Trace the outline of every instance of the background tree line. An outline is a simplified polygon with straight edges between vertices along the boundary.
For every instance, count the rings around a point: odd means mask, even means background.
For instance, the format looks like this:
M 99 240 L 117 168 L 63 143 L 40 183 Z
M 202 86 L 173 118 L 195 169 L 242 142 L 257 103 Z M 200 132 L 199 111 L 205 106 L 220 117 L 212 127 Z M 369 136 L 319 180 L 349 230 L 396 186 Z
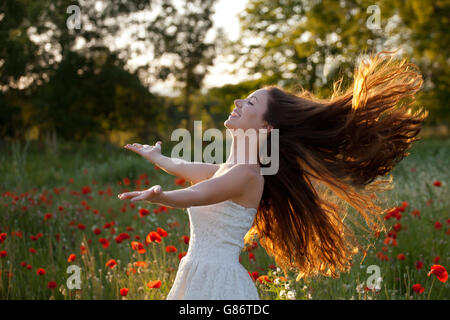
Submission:
M 242 31 L 240 40 L 230 42 L 219 28 L 212 41 L 206 38 L 212 28 L 215 0 L 146 1 L 142 0 L 105 1 L 106 6 L 99 8 L 96 0 L 73 1 L 63 0 L 5 0 L 0 3 L 0 140 L 22 140 L 31 137 L 41 140 L 50 134 L 70 140 L 81 140 L 92 137 L 99 137 L 109 142 L 116 132 L 151 143 L 155 139 L 169 140 L 172 129 L 180 127 L 192 128 L 194 120 L 203 120 L 203 126 L 222 128 L 236 98 L 241 98 L 266 84 L 278 84 L 290 89 L 302 87 L 324 97 L 330 96 L 333 82 L 343 75 L 348 81 L 361 53 L 401 47 L 404 54 L 420 66 L 425 82 L 417 101 L 430 110 L 429 124 L 449 123 L 450 45 L 448 30 L 450 11 L 450 0 L 377 1 L 380 28 L 368 28 L 367 21 L 375 12 L 366 11 L 374 1 L 356 0 L 250 0 L 240 18 Z M 233 85 L 227 84 L 203 92 L 205 75 L 216 59 L 228 54 L 235 58 L 236 68 L 248 70 L 249 80 Z M 153 59 L 131 72 L 126 65 L 135 52 L 129 47 L 114 50 L 107 44 L 122 30 L 134 26 L 146 31 L 131 33 L 129 43 L 144 43 Z M 178 95 L 170 97 L 150 92 L 158 80 L 171 80 Z M 67 27 L 69 5 L 78 5 L 81 10 L 81 29 L 71 29 Z M 147 11 L 155 13 L 139 20 L 138 13 Z M 169 64 L 163 62 L 168 56 L 171 60 Z

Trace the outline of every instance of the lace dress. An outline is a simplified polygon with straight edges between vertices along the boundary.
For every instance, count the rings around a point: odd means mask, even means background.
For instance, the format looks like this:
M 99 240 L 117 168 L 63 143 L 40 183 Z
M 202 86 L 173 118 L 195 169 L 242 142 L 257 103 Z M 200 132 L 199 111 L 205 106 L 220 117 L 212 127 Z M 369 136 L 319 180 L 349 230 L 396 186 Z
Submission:
M 167 300 L 187 299 L 192 300 L 202 299 L 207 300 L 260 300 L 255 284 L 247 271 L 239 262 L 239 256 L 244 244 L 243 238 L 251 227 L 257 210 L 253 208 L 246 208 L 230 200 L 226 200 L 212 205 L 191 207 L 187 209 L 190 221 L 190 240 L 188 252 L 181 260 L 173 285 L 168 295 Z

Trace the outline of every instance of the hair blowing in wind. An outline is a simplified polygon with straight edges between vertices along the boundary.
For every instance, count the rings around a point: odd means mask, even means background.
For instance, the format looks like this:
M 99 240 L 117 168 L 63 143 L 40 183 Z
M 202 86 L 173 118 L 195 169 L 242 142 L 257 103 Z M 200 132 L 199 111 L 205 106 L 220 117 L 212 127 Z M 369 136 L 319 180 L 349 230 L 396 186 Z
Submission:
M 413 112 L 411 108 L 416 93 L 421 87 L 423 80 L 417 66 L 404 59 L 395 59 L 393 52 L 381 51 L 367 61 L 362 60 L 355 70 L 353 84 L 345 91 L 340 90 L 342 79 L 335 83 L 333 96 L 328 99 L 319 99 L 309 92 L 291 93 L 276 86 L 267 86 L 269 93 L 268 109 L 263 119 L 279 130 L 279 169 L 277 174 L 265 176 L 264 192 L 252 227 L 244 238 L 247 244 L 256 236 L 269 255 L 274 256 L 276 263 L 286 272 L 291 269 L 298 272 L 297 280 L 319 274 L 334 277 L 350 270 L 353 256 L 358 252 L 365 254 L 357 235 L 357 229 L 362 230 L 367 239 L 374 231 L 384 231 L 383 214 L 390 209 L 380 207 L 376 202 L 378 198 L 375 193 L 392 189 L 392 176 L 387 180 L 375 179 L 387 175 L 400 160 L 409 155 L 408 150 L 418 138 L 422 123 L 429 113 L 421 108 Z M 270 151 L 270 133 L 266 141 Z

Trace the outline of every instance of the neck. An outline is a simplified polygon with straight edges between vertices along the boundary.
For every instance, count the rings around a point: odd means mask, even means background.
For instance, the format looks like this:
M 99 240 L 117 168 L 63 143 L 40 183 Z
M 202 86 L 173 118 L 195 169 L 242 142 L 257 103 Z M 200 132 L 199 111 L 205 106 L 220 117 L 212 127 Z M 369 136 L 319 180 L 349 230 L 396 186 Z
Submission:
M 238 138 L 237 136 L 233 135 L 231 146 L 231 150 L 229 155 L 225 163 L 230 165 L 241 164 L 246 164 L 253 165 L 257 168 L 259 168 L 258 158 L 259 150 L 257 141 L 252 141 L 248 142 L 249 139 L 245 138 Z

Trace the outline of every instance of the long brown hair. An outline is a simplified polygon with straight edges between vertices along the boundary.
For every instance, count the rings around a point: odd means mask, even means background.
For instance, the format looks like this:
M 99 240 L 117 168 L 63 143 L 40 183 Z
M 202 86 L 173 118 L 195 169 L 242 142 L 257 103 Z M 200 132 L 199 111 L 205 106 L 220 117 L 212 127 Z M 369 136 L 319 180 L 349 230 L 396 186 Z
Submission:
M 263 119 L 279 130 L 279 169 L 276 175 L 266 175 L 263 195 L 252 227 L 245 237 L 245 244 L 250 243 L 256 235 L 268 254 L 274 257 L 276 262 L 286 274 L 290 268 L 298 272 L 297 280 L 319 274 L 335 277 L 351 268 L 353 255 L 365 249 L 360 244 L 354 227 L 363 227 L 366 235 L 384 230 L 382 215 L 387 211 L 378 205 L 376 192 L 392 189 L 392 176 L 387 181 L 375 179 L 388 174 L 403 157 L 410 155 L 407 151 L 418 138 L 422 122 L 428 115 L 428 111 L 421 109 L 413 113 L 410 106 L 414 99 L 414 95 L 421 87 L 423 81 L 417 66 L 404 60 L 395 59 L 392 52 L 383 51 L 371 57 L 368 62 L 362 60 L 355 70 L 353 84 L 344 92 L 340 90 L 342 79 L 335 83 L 333 96 L 329 99 L 319 99 L 307 91 L 296 93 L 288 92 L 276 86 L 265 86 L 269 93 L 268 107 Z M 349 206 L 354 208 L 358 214 L 352 217 Z M 270 133 L 267 142 L 270 151 Z

